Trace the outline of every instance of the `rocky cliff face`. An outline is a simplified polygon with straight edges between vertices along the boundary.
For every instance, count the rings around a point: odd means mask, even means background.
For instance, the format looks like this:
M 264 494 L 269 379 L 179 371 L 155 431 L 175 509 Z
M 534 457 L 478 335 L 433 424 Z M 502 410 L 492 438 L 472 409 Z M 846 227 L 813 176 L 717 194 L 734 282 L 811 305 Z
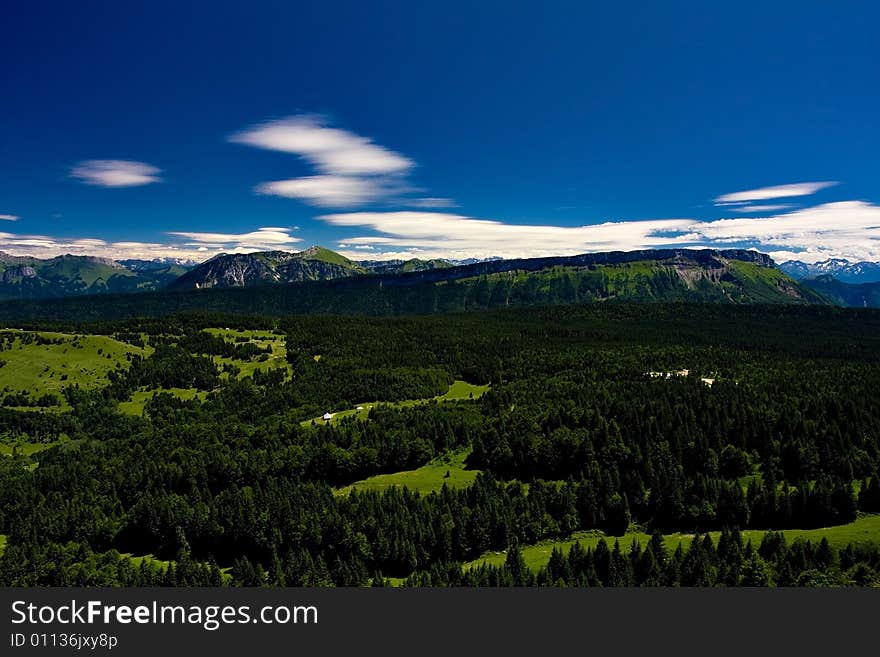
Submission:
M 35 278 L 37 274 L 36 270 L 32 267 L 28 265 L 15 265 L 7 267 L 3 272 L 2 279 L 3 284 L 10 284 L 18 282 L 24 279 Z

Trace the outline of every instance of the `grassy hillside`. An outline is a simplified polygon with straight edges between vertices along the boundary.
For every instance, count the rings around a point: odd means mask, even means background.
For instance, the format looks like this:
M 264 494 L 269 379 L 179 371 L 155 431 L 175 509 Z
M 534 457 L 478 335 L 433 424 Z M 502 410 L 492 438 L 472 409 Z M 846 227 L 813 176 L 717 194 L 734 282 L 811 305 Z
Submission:
M 207 328 L 206 332 L 237 344 L 245 343 L 251 343 L 261 348 L 271 349 L 271 353 L 264 359 L 243 360 L 216 356 L 212 359 L 220 366 L 231 365 L 238 371 L 237 378 L 241 378 L 252 375 L 256 369 L 267 369 L 284 368 L 290 370 L 286 357 L 284 337 L 266 330 L 261 331 L 241 330 L 226 328 Z
M 147 350 L 100 335 L 80 335 L 42 331 L 37 333 L 14 330 L 3 330 L 5 350 L 0 351 L 0 360 L 4 363 L 0 369 L 0 390 L 26 392 L 34 395 L 48 393 L 60 394 L 61 390 L 68 385 L 78 385 L 84 388 L 95 388 L 107 384 L 106 374 L 117 367 L 126 367 L 129 354 L 145 354 Z M 34 336 L 39 336 L 43 342 L 36 341 Z
M 471 485 L 480 471 L 476 470 L 466 470 L 464 463 L 469 450 L 463 450 L 444 455 L 415 470 L 373 476 L 334 491 L 336 495 L 345 496 L 355 489 L 361 492 L 370 491 L 381 491 L 393 486 L 406 487 L 410 490 L 424 493 L 437 492 L 445 485 L 451 488 L 463 488 Z
M 647 534 L 640 532 L 627 533 L 621 536 L 607 536 L 597 530 L 588 532 L 577 532 L 567 539 L 558 541 L 549 541 L 520 548 L 527 566 L 535 572 L 546 565 L 553 550 L 558 549 L 566 554 L 577 541 L 583 548 L 595 548 L 601 539 L 611 547 L 617 539 L 623 549 L 628 550 L 634 540 L 643 546 L 652 538 Z M 816 543 L 826 538 L 833 549 L 841 549 L 852 543 L 874 542 L 880 544 L 880 515 L 864 515 L 852 523 L 831 527 L 807 530 L 795 529 L 782 530 L 788 543 L 798 539 L 807 540 Z M 505 562 L 506 552 L 490 552 L 473 561 L 465 564 L 465 569 L 485 564 L 500 566 Z M 686 550 L 693 538 L 692 534 L 664 534 L 664 543 L 668 551 L 675 550 L 680 543 Z M 766 530 L 746 530 L 741 532 L 743 543 L 751 541 L 756 548 L 765 534 Z M 710 532 L 713 542 L 717 543 L 721 532 Z
M 227 381 L 233 376 L 238 379 L 252 376 L 256 370 L 283 369 L 290 375 L 291 369 L 286 359 L 284 337 L 267 330 L 245 330 L 215 327 L 203 329 L 206 333 L 223 339 L 227 342 L 238 345 L 251 344 L 270 351 L 264 356 L 245 360 L 238 358 L 212 355 L 211 358 L 221 371 L 221 381 Z M 208 393 L 192 388 L 149 388 L 135 391 L 128 400 L 118 404 L 119 410 L 130 415 L 142 415 L 147 401 L 158 393 L 168 393 L 182 400 L 197 399 L 203 401 Z
M 131 415 L 142 416 L 147 401 L 157 394 L 166 393 L 173 395 L 181 400 L 197 399 L 204 400 L 206 392 L 188 388 L 157 388 L 159 389 L 139 390 L 134 392 L 128 401 L 120 402 L 117 408 L 122 412 Z
M 344 256 L 332 250 L 319 246 L 315 246 L 301 253 L 303 259 L 311 260 L 348 267 L 357 270 L 363 269 L 358 265 Z
M 446 393 L 432 398 L 406 400 L 394 402 L 383 402 L 375 401 L 359 403 L 356 408 L 339 411 L 330 411 L 333 417 L 329 420 L 325 420 L 321 416 L 303 422 L 302 426 L 329 424 L 336 424 L 345 419 L 355 417 L 361 420 L 366 420 L 372 408 L 381 405 L 396 408 L 412 407 L 431 402 L 444 402 L 478 398 L 488 390 L 490 386 L 471 384 L 461 380 L 456 380 L 450 386 Z

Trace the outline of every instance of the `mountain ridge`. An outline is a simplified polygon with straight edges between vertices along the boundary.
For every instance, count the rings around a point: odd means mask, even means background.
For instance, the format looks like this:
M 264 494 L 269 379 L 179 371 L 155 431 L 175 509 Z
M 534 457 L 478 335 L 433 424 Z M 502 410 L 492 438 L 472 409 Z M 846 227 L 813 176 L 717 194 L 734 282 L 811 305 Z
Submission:
M 223 286 L 200 288 L 179 285 L 140 294 L 115 294 L 44 301 L 0 303 L 0 320 L 11 321 L 75 317 L 78 321 L 139 316 L 161 316 L 181 312 L 225 312 L 276 316 L 318 313 L 360 315 L 436 314 L 503 307 L 630 302 L 646 303 L 667 302 L 734 304 L 833 304 L 825 295 L 802 284 L 775 267 L 771 258 L 761 253 L 739 250 L 666 249 L 503 261 L 489 261 L 459 266 L 395 273 L 335 276 L 320 280 L 303 279 L 288 283 L 257 275 L 255 284 L 236 286 L 234 280 Z M 303 259 L 291 254 L 270 252 L 259 254 L 237 254 L 233 259 L 248 255 L 247 263 L 273 264 L 277 270 L 286 263 L 309 269 L 317 264 L 308 257 L 328 258 L 328 253 L 315 252 Z M 222 258 L 212 261 L 221 265 L 236 261 Z M 321 267 L 338 265 L 321 261 Z

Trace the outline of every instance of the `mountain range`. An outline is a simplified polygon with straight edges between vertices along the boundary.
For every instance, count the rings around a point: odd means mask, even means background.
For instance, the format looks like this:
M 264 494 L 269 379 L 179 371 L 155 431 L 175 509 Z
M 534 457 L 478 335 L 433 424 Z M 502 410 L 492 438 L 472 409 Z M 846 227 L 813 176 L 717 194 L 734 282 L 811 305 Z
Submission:
M 669 302 L 799 304 L 834 304 L 828 297 L 781 271 L 768 256 L 754 251 L 675 249 L 596 253 L 573 256 L 520 259 L 492 259 L 459 266 L 447 261 L 397 261 L 364 265 L 324 248 L 314 247 L 298 253 L 274 252 L 220 255 L 192 268 L 163 288 L 136 294 L 102 294 L 46 300 L 22 300 L 0 303 L 0 320 L 49 319 L 101 319 L 137 316 L 160 316 L 177 312 L 232 312 L 246 314 L 281 315 L 304 313 L 331 313 L 384 315 L 441 313 L 500 307 L 604 302 Z M 105 264 L 116 272 L 122 265 Z
M 355 261 L 326 248 L 315 246 L 299 252 L 272 251 L 241 254 L 221 254 L 201 263 L 178 259 L 132 260 L 114 261 L 95 257 L 66 255 L 48 259 L 0 254 L 0 301 L 52 299 L 90 295 L 87 303 L 96 304 L 99 295 L 128 295 L 134 292 L 160 294 L 182 300 L 190 290 L 201 292 L 197 302 L 182 302 L 187 309 L 198 309 L 209 300 L 203 294 L 252 287 L 249 303 L 258 309 L 260 300 L 298 312 L 374 312 L 361 301 L 368 298 L 398 312 L 429 312 L 509 305 L 623 300 L 642 301 L 687 301 L 733 303 L 819 303 L 852 306 L 880 306 L 880 284 L 871 281 L 857 284 L 844 281 L 872 277 L 879 264 L 830 260 L 812 265 L 791 260 L 778 267 L 769 256 L 750 250 L 674 249 L 594 253 L 571 256 L 518 259 L 493 258 L 463 262 L 442 259 L 420 260 Z M 277 301 L 295 294 L 298 300 Z
M 855 284 L 880 282 L 880 263 L 864 261 L 854 262 L 844 259 L 835 258 L 813 263 L 809 263 L 793 260 L 780 263 L 779 268 L 794 278 L 800 280 L 814 278 L 822 276 L 831 276 L 841 282 Z
M 158 263 L 151 267 L 134 268 L 112 260 L 89 256 L 62 255 L 49 259 L 42 259 L 26 256 L 15 256 L 0 252 L 0 299 L 31 298 L 54 298 L 78 295 L 137 292 L 161 289 L 177 278 L 187 270 L 184 266 L 171 263 Z

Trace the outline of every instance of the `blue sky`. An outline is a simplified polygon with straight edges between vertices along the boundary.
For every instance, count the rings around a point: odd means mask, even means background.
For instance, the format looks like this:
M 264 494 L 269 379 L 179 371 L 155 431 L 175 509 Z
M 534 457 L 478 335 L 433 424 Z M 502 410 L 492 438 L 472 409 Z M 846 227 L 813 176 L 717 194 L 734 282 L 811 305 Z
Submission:
M 880 96 L 876 31 L 880 12 L 869 3 L 771 2 L 510 3 L 216 2 L 206 3 L 16 3 L 4 10 L 0 160 L 0 250 L 44 256 L 70 252 L 116 257 L 171 255 L 205 259 L 219 251 L 302 248 L 318 243 L 359 258 L 387 257 L 391 254 L 458 257 L 543 255 L 675 245 L 750 246 L 777 257 L 880 259 L 880 182 L 878 171 Z

